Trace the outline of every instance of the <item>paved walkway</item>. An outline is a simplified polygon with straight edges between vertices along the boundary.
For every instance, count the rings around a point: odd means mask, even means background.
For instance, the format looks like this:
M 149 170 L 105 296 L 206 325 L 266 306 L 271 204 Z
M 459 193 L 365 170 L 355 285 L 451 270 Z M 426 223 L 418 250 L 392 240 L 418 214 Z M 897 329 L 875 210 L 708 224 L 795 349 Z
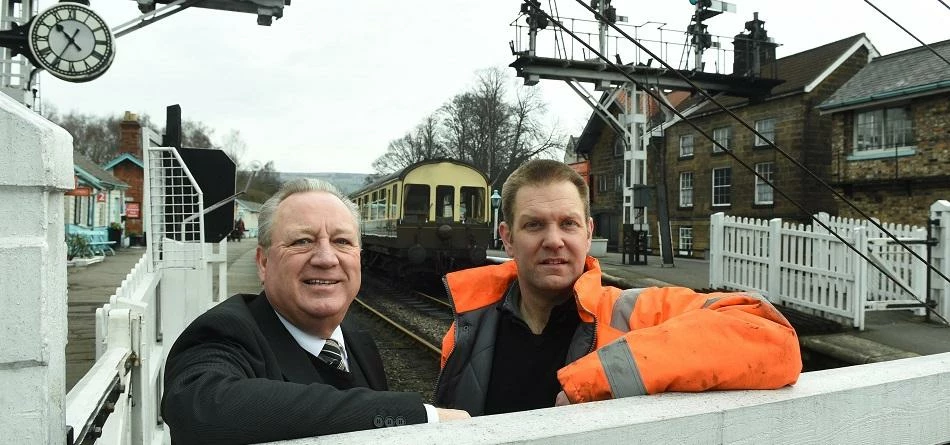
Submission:
M 929 323 L 907 311 L 883 311 L 870 313 L 867 318 L 865 331 L 844 330 L 839 334 L 802 336 L 802 342 L 805 348 L 828 356 L 845 363 L 856 364 L 946 352 L 950 352 L 950 329 L 935 323 Z M 108 256 L 102 263 L 68 269 L 68 305 L 67 388 L 71 388 L 80 377 L 91 367 L 94 357 L 95 309 L 105 304 L 132 266 L 145 253 L 145 249 L 118 249 L 116 256 Z M 647 265 L 624 265 L 619 254 L 609 253 L 599 259 L 604 273 L 621 280 L 626 286 L 639 287 L 677 285 L 697 289 L 708 288 L 709 261 L 676 258 L 672 267 L 663 267 L 658 257 L 648 257 Z M 255 263 L 256 239 L 246 239 L 241 242 L 228 242 L 228 295 L 241 292 L 256 293 L 261 289 Z M 505 256 L 503 251 L 489 251 L 489 256 Z

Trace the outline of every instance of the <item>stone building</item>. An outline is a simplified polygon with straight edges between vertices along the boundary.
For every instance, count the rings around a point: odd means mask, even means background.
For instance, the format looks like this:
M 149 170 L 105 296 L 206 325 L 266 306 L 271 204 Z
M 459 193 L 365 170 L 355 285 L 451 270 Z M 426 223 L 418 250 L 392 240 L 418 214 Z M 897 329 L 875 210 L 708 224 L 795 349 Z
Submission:
M 689 120 L 730 151 L 734 156 L 720 149 L 686 122 L 671 121 L 663 125 L 663 136 L 652 141 L 656 151 L 649 151 L 654 181 L 663 181 L 666 187 L 666 203 L 670 215 L 671 241 L 674 255 L 704 258 L 709 246 L 709 222 L 711 213 L 722 212 L 732 215 L 765 219 L 776 218 L 805 222 L 816 212 L 822 211 L 834 214 L 836 206 L 830 194 L 805 168 L 823 181 L 828 181 L 831 162 L 831 117 L 821 115 L 817 107 L 878 54 L 864 34 L 860 34 L 779 59 L 762 67 L 761 76 L 785 80 L 760 101 L 721 96 L 718 101 L 775 144 L 780 150 L 774 148 L 713 104 L 694 99 L 686 101 L 678 108 L 689 111 Z M 752 173 L 751 169 L 770 180 L 780 191 L 775 190 Z M 655 229 L 649 242 L 652 248 L 659 246 Z M 654 211 L 651 215 L 650 227 L 657 227 Z
M 830 183 L 849 201 L 868 215 L 885 222 L 918 225 L 927 224 L 929 206 L 938 199 L 950 199 L 950 70 L 945 61 L 925 47 L 918 47 L 874 59 L 819 106 L 823 114 L 830 115 L 832 121 Z M 945 58 L 950 59 L 950 40 L 928 45 Z M 841 216 L 861 218 L 858 212 L 844 202 L 839 202 L 838 209 Z

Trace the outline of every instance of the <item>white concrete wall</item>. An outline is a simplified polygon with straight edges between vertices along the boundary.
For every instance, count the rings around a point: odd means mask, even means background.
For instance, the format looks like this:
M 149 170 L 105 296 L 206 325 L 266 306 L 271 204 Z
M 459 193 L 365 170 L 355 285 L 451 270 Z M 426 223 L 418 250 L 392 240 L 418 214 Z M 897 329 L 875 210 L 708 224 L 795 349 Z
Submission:
M 66 316 L 66 257 L 63 192 L 73 187 L 72 137 L 66 132 L 4 94 L 0 94 L 0 223 L 0 436 L 16 443 L 54 444 L 66 442 L 63 403 L 65 392 L 65 347 L 67 331 Z
M 291 441 L 277 442 L 286 445 L 349 444 L 496 444 L 500 443 L 539 444 L 772 444 L 844 443 L 887 444 L 923 444 L 950 443 L 950 353 L 820 371 L 803 374 L 795 386 L 772 391 L 728 391 L 691 394 L 675 393 L 629 398 L 501 415 L 481 417 L 463 421 L 380 429 Z

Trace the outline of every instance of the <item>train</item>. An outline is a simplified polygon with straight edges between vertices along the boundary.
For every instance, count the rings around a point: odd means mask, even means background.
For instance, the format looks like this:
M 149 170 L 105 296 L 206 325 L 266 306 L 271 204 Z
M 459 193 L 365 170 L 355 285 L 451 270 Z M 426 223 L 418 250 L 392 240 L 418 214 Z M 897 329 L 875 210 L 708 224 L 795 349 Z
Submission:
M 470 164 L 455 159 L 433 159 L 418 162 L 384 177 L 349 195 L 360 209 L 364 268 L 380 270 L 392 277 L 417 276 L 414 274 L 428 274 L 439 276 L 452 271 L 486 264 L 488 246 L 492 239 L 489 181 L 485 174 Z

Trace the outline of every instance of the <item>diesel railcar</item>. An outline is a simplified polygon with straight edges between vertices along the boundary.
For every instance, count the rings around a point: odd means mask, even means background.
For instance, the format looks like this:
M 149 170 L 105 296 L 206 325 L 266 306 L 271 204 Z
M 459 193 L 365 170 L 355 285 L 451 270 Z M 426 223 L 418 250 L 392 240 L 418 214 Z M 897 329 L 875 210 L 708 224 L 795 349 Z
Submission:
M 451 271 L 485 264 L 487 248 L 492 237 L 489 212 L 489 184 L 486 176 L 471 165 L 457 160 L 438 159 L 419 162 L 385 177 L 350 195 L 360 208 L 364 267 L 382 269 L 395 278 L 417 273 L 443 274 Z

